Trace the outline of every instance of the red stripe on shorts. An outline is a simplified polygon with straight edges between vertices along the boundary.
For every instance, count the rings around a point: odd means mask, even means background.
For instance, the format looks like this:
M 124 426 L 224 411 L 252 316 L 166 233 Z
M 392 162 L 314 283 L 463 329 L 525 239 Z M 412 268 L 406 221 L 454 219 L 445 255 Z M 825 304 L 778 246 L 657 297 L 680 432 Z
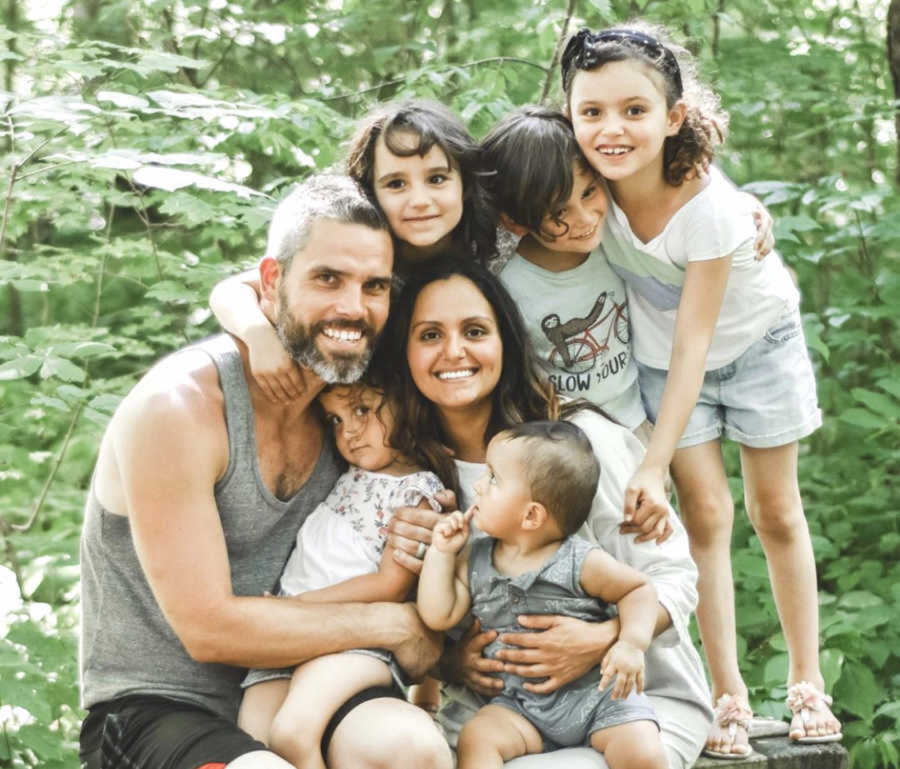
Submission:
M 212 763 L 206 763 L 196 768 L 198 769 L 225 769 L 227 763 L 216 762 Z

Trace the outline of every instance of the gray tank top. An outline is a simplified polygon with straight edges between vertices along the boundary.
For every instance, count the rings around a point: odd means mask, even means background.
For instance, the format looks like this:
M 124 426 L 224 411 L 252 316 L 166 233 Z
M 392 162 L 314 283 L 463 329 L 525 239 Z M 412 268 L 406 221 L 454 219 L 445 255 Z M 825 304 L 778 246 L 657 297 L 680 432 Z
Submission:
M 100 505 L 91 486 L 86 505 L 81 543 L 82 617 L 80 656 L 82 703 L 85 707 L 129 694 L 153 694 L 195 703 L 231 719 L 236 718 L 244 669 L 192 660 L 161 613 L 135 554 L 128 517 L 110 513 Z M 226 541 L 234 595 L 247 596 L 273 591 L 304 519 L 328 495 L 342 468 L 330 441 L 326 441 L 309 481 L 288 500 L 278 500 L 264 484 L 258 463 L 253 410 L 240 356 L 231 337 L 221 334 L 195 346 L 208 353 L 216 365 L 223 394 L 229 444 L 229 459 L 225 474 L 213 489 Z

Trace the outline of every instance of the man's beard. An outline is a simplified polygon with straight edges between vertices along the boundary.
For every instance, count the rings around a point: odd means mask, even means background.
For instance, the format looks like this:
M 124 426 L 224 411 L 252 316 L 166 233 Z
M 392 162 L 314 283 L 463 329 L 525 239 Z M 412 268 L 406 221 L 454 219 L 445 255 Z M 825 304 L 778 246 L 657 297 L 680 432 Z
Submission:
M 279 338 L 290 356 L 296 363 L 312 371 L 327 384 L 349 384 L 358 381 L 366 370 L 372 354 L 372 347 L 375 336 L 374 329 L 369 325 L 361 321 L 356 322 L 336 320 L 326 321 L 307 326 L 295 320 L 285 309 L 285 303 L 281 301 L 277 310 L 275 328 Z M 362 332 L 362 337 L 367 343 L 366 349 L 359 353 L 336 353 L 329 355 L 322 351 L 316 343 L 316 339 L 326 326 L 336 329 L 356 330 Z

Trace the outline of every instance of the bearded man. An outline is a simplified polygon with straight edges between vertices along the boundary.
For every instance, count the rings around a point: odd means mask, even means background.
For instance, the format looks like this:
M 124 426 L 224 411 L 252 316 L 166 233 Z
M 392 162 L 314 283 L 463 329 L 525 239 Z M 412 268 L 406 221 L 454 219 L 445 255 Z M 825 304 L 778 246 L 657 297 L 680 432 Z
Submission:
M 80 656 L 83 704 L 89 711 L 80 735 L 83 767 L 139 767 L 143 769 L 289 769 L 290 765 L 235 726 L 244 668 L 293 666 L 324 654 L 368 646 L 389 649 L 414 678 L 432 666 L 440 650 L 409 604 L 306 604 L 263 597 L 276 583 L 302 521 L 329 492 L 342 468 L 311 402 L 324 383 L 352 382 L 363 372 L 388 314 L 393 245 L 382 214 L 347 177 L 320 175 L 300 186 L 278 206 L 270 227 L 266 255 L 260 263 L 261 305 L 299 366 L 306 388 L 301 398 L 277 405 L 266 398 L 250 374 L 246 347 L 225 334 L 173 353 L 151 369 L 124 399 L 104 434 L 86 506 L 81 548 L 83 617 Z M 398 699 L 361 698 L 343 711 L 344 722 L 332 731 L 334 766 L 428 766 L 447 749 L 442 737 L 422 742 L 421 711 Z

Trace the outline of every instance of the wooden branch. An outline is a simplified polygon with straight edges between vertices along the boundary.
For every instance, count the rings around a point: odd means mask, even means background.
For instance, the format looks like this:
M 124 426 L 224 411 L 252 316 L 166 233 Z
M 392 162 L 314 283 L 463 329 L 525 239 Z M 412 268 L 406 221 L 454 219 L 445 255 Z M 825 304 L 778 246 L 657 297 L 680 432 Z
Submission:
M 168 9 L 163 9 L 162 14 L 171 37 L 169 44 L 176 55 L 183 56 L 182 51 L 175 37 L 174 26 L 174 22 L 171 13 Z M 179 70 L 193 87 L 198 88 L 201 86 L 197 80 L 197 76 L 195 71 L 185 67 L 179 66 Z
M 577 0 L 569 0 L 565 18 L 553 53 L 550 65 L 547 69 L 547 73 L 539 101 L 542 104 L 544 104 L 550 92 L 554 75 L 561 56 L 563 45 L 568 35 L 568 29 L 571 19 L 575 12 Z
M 26 523 L 22 524 L 10 524 L 9 528 L 13 531 L 20 532 L 26 532 L 33 526 L 43 505 L 52 483 L 60 467 L 85 404 L 82 400 L 77 406 L 70 423 L 62 445 L 38 498 Z
M 889 7 L 887 19 L 887 56 L 892 77 L 895 99 L 900 100 L 900 0 L 891 0 Z M 894 117 L 896 132 L 898 139 L 896 154 L 895 183 L 900 187 L 900 104 L 894 108 Z
M 229 42 L 222 56 L 218 59 L 200 83 L 198 87 L 204 87 L 214 73 L 224 61 L 227 56 L 235 44 L 235 39 L 233 36 L 229 41 Z

